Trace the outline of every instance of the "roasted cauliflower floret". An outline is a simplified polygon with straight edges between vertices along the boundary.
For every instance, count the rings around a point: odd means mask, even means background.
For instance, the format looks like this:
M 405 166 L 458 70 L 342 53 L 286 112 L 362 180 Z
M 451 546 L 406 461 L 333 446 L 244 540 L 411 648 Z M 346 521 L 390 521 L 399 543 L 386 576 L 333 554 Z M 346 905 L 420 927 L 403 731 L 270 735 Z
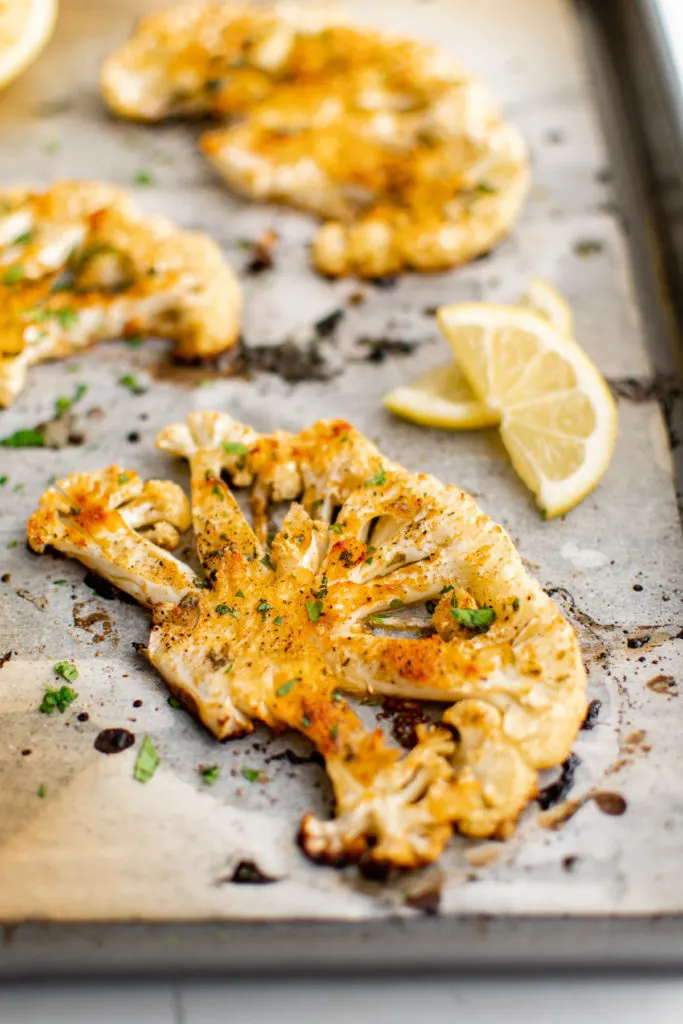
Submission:
M 147 655 L 173 691 L 220 740 L 247 732 L 260 720 L 274 729 L 294 728 L 306 735 L 322 752 L 335 794 L 336 814 L 326 823 L 307 815 L 301 827 L 301 845 L 312 858 L 335 864 L 355 859 L 410 868 L 431 862 L 440 854 L 454 827 L 471 836 L 506 838 L 537 787 L 537 772 L 565 760 L 585 712 L 585 674 L 574 633 L 543 590 L 529 577 L 509 538 L 462 492 L 426 475 L 412 474 L 384 457 L 368 440 L 343 421 L 321 422 L 297 434 L 261 435 L 222 413 L 199 411 L 159 433 L 157 446 L 190 462 L 192 523 L 205 578 L 201 583 L 188 574 L 171 598 L 143 590 L 148 571 L 136 567 L 137 593 L 156 606 Z M 365 728 L 343 692 L 361 695 L 379 693 L 448 703 L 441 723 L 417 728 L 417 746 L 404 755 L 379 731 Z M 179 498 L 157 481 L 107 500 L 123 530 L 154 530 L 161 541 L 160 522 L 182 529 Z M 59 502 L 61 520 L 82 525 L 91 518 L 78 483 L 103 479 L 110 488 L 116 469 L 69 479 Z M 255 525 L 246 520 L 227 482 L 251 487 Z M 51 542 L 39 528 L 46 513 L 42 506 L 28 525 L 32 547 Z M 280 527 L 272 521 L 273 505 L 292 501 Z M 117 583 L 122 558 L 102 574 Z M 75 540 L 60 548 L 86 561 Z M 92 526 L 86 543 L 103 543 Z M 56 500 L 49 491 L 41 504 L 51 509 Z
M 305 9 L 210 4 L 192 8 L 172 8 L 143 20 L 131 38 L 103 64 L 102 88 L 106 103 L 120 116 L 153 121 L 177 114 L 208 114 L 235 122 L 200 137 L 201 148 L 231 188 L 258 201 L 285 202 L 327 219 L 313 246 L 314 265 L 326 275 L 382 276 L 409 268 L 425 271 L 446 269 L 488 250 L 510 230 L 519 213 L 528 182 L 526 147 L 516 130 L 502 119 L 498 106 L 482 84 L 433 47 L 332 21 L 321 22 Z
M 214 242 L 200 233 L 182 231 L 162 217 L 143 217 L 124 191 L 95 182 L 60 182 L 44 193 L 13 189 L 0 193 L 0 352 L 0 405 L 10 405 L 23 387 L 29 365 L 49 359 L 63 358 L 100 340 L 145 332 L 173 340 L 177 357 L 189 359 L 210 358 L 234 344 L 239 331 L 240 295 L 237 281 Z
M 180 486 L 170 482 L 153 480 L 145 482 L 135 472 L 113 465 L 106 470 L 72 475 L 59 481 L 42 495 L 39 506 L 27 523 L 28 542 L 34 551 L 43 552 L 48 546 L 76 559 L 145 605 L 154 605 L 166 602 L 176 605 L 197 583 L 194 573 L 168 552 L 178 545 L 179 535 L 190 527 L 189 503 Z

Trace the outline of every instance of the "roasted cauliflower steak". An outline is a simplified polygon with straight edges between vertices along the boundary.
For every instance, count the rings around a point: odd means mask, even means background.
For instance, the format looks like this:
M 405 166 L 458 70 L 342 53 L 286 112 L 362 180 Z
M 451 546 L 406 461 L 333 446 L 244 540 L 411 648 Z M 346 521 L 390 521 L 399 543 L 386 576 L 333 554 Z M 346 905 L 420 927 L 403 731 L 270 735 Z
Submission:
M 210 358 L 233 345 L 238 338 L 241 300 L 238 282 L 215 243 L 200 233 L 180 230 L 166 218 L 143 216 L 125 190 L 103 183 L 86 181 L 64 181 L 43 192 L 16 187 L 0 191 L 0 406 L 11 405 L 25 384 L 28 367 L 44 360 L 66 357 L 101 340 L 144 333 L 172 339 L 177 357 L 190 360 Z
M 296 434 L 278 432 L 262 435 L 221 412 L 197 411 L 160 432 L 156 446 L 190 465 L 192 525 L 204 579 L 198 578 L 158 546 L 170 547 L 187 524 L 187 509 L 173 484 L 143 483 L 134 473 L 117 468 L 71 477 L 46 494 L 29 522 L 29 544 L 38 551 L 50 544 L 83 561 L 154 609 L 147 654 L 172 691 L 220 740 L 247 733 L 258 720 L 275 730 L 294 728 L 309 738 L 323 755 L 335 795 L 335 816 L 326 822 L 308 814 L 301 824 L 300 840 L 309 857 L 328 863 L 355 861 L 409 867 L 427 864 L 438 858 L 455 828 L 469 836 L 505 838 L 537 788 L 538 771 L 565 761 L 586 712 L 586 678 L 576 636 L 551 599 L 528 574 L 510 538 L 461 489 L 401 468 L 345 421 L 320 422 Z M 440 722 L 418 725 L 416 746 L 404 754 L 377 729 L 366 729 L 353 707 L 353 698 L 381 694 L 448 704 Z M 233 489 L 250 488 L 251 523 Z M 279 526 L 272 517 L 284 502 L 289 507 Z
M 142 19 L 129 40 L 104 62 L 101 79 L 104 100 L 121 117 L 151 121 L 182 115 L 211 115 L 229 123 L 201 135 L 200 147 L 230 188 L 255 200 L 284 202 L 325 219 L 312 249 L 315 267 L 328 276 L 380 277 L 410 268 L 420 271 L 444 270 L 483 254 L 509 232 L 519 214 L 528 183 L 528 151 L 517 129 L 502 118 L 498 105 L 483 84 L 434 47 L 343 23 L 343 19 L 303 7 L 252 7 L 231 3 L 173 7 Z

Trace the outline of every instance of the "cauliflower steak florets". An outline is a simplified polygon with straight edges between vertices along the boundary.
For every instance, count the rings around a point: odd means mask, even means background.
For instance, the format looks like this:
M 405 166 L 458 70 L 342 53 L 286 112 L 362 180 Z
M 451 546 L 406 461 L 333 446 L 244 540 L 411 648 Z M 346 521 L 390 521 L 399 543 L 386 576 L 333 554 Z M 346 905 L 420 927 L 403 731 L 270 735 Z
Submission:
M 429 46 L 315 16 L 310 10 L 278 7 L 250 8 L 233 4 L 204 4 L 197 7 L 175 7 L 143 19 L 130 39 L 105 62 L 102 73 L 102 93 L 111 110 L 123 117 L 154 121 L 180 114 L 207 114 L 234 122 L 203 135 L 199 145 L 230 187 L 253 199 L 288 203 L 326 219 L 312 249 L 315 266 L 326 275 L 376 277 L 411 268 L 424 271 L 447 269 L 487 251 L 509 231 L 518 216 L 527 186 L 527 151 L 519 132 L 503 119 L 495 101 L 479 81 L 465 74 L 455 61 Z
M 237 281 L 216 244 L 201 233 L 182 231 L 163 217 L 144 217 L 123 190 L 98 182 L 70 181 L 57 184 L 44 193 L 12 188 L 0 194 L 0 406 L 11 405 L 24 384 L 29 366 L 45 360 L 66 357 L 101 340 L 142 333 L 171 338 L 178 358 L 207 359 L 234 345 L 239 332 L 240 294 Z
M 384 457 L 374 445 L 343 421 L 321 422 L 297 434 L 261 435 L 225 414 L 199 411 L 160 432 L 158 447 L 190 462 L 192 522 L 205 581 L 188 580 L 183 593 L 159 595 L 147 655 L 171 688 L 220 740 L 250 731 L 257 720 L 277 729 L 292 727 L 307 736 L 322 753 L 334 789 L 336 814 L 329 822 L 306 815 L 301 827 L 301 843 L 312 858 L 331 863 L 360 860 L 407 867 L 430 863 L 440 854 L 455 827 L 472 837 L 508 836 L 524 806 L 536 792 L 538 770 L 564 762 L 586 711 L 585 673 L 574 633 L 545 592 L 528 575 L 508 535 L 479 510 L 471 497 L 429 476 L 411 473 Z M 448 703 L 441 722 L 418 726 L 416 746 L 404 755 L 378 730 L 366 730 L 346 696 L 380 693 Z M 227 481 L 251 489 L 253 525 L 246 520 Z M 279 528 L 272 519 L 274 505 L 292 503 Z M 32 546 L 35 539 L 41 508 L 28 525 Z M 77 484 L 61 483 L 67 506 Z M 129 528 L 141 520 L 122 505 Z

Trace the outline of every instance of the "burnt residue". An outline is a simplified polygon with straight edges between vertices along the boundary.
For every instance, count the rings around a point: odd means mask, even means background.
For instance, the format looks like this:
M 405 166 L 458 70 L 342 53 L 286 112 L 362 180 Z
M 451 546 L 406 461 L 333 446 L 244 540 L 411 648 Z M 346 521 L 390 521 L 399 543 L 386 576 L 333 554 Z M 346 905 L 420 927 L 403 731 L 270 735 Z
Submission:
M 603 703 L 598 699 L 594 699 L 589 704 L 586 715 L 580 729 L 588 731 L 593 729 L 598 720 L 600 711 Z
M 545 811 L 558 804 L 565 799 L 574 784 L 576 772 L 582 760 L 573 751 L 562 765 L 559 778 L 554 782 L 539 792 L 536 799 L 541 808 Z
M 280 880 L 267 874 L 252 860 L 242 860 L 237 865 L 231 875 L 218 879 L 217 884 L 260 885 L 272 885 Z
M 48 600 L 43 596 L 35 595 L 23 587 L 16 590 L 16 595 L 32 604 L 40 611 L 45 611 L 48 606 Z
M 77 602 L 73 605 L 73 621 L 75 626 L 91 634 L 95 642 L 101 642 L 107 639 L 111 639 L 118 644 L 118 638 L 114 633 L 112 622 L 107 613 L 104 609 L 88 610 L 89 601 Z
M 82 723 L 88 722 L 90 717 L 88 712 L 82 712 L 77 715 L 77 720 Z
M 616 644 L 615 633 L 619 634 L 619 643 L 623 642 L 624 634 L 623 627 L 619 625 L 602 623 L 594 619 L 579 608 L 570 592 L 565 587 L 551 587 L 546 589 L 546 593 L 554 599 L 568 619 L 573 623 L 579 636 L 582 652 L 586 661 L 594 661 L 604 658 Z M 677 624 L 635 626 L 629 630 L 623 649 L 635 651 L 651 650 L 673 639 L 683 638 L 683 629 Z
M 405 901 L 405 905 L 428 916 L 436 916 L 439 914 L 442 894 L 441 885 L 439 884 L 433 887 L 406 896 Z
M 197 360 L 191 361 L 182 360 L 176 357 L 164 358 L 148 367 L 147 371 L 154 380 L 164 383 L 168 383 L 189 388 L 195 388 L 207 380 L 230 379 L 244 376 L 245 370 L 244 352 L 241 340 L 231 348 L 213 359 L 201 361 Z M 139 434 L 135 432 L 128 435 L 128 440 L 139 440 Z
M 374 338 L 370 337 L 360 337 L 357 342 L 358 346 L 365 350 L 364 360 L 371 363 L 383 363 L 389 355 L 408 355 L 414 352 L 419 345 L 419 341 L 408 340 L 383 337 Z
M 0 656 L 0 670 L 7 663 L 10 661 L 14 653 L 11 649 Z
M 671 696 L 677 696 L 678 692 L 677 686 L 674 676 L 664 674 L 660 674 L 653 677 L 646 682 L 646 686 L 655 693 L 664 694 Z
M 283 760 L 294 766 L 309 764 L 315 764 L 324 767 L 325 763 L 323 756 L 319 751 L 315 750 L 306 755 L 301 755 L 288 748 L 277 754 L 272 755 L 266 758 L 266 763 Z
M 84 584 L 93 591 L 101 598 L 108 601 L 118 600 L 127 604 L 136 605 L 137 603 L 135 599 L 124 591 L 121 590 L 91 570 L 89 570 L 86 574 L 83 580 Z
M 135 737 L 133 733 L 124 728 L 108 728 L 101 731 L 95 739 L 94 744 L 95 749 L 104 754 L 109 755 L 121 752 L 132 746 L 135 742 Z
M 392 290 L 397 286 L 398 282 L 397 276 L 386 275 L 381 277 L 377 277 L 370 280 L 371 285 L 383 290 Z
M 602 252 L 604 247 L 601 241 L 594 239 L 581 239 L 576 242 L 573 247 L 574 254 L 581 259 L 588 258 L 597 255 Z
M 397 743 L 405 749 L 411 749 L 415 747 L 418 741 L 416 727 L 426 721 L 423 705 L 420 701 L 390 697 L 382 701 L 382 710 L 377 716 L 379 720 L 387 720 L 390 724 L 390 733 Z
M 286 339 L 282 344 L 252 347 L 245 343 L 243 350 L 247 372 L 267 372 L 276 374 L 289 383 L 298 383 L 306 381 L 327 381 L 343 371 L 343 361 L 337 355 L 331 342 L 332 337 L 320 337 L 313 329 Z
M 10 583 L 11 581 L 11 574 L 9 573 L 4 573 L 0 578 L 0 582 L 5 583 Z
M 342 308 L 337 308 L 314 323 L 314 329 L 320 338 L 330 337 L 335 331 L 345 316 L 345 312 Z
M 86 437 L 82 430 L 78 428 L 76 416 L 72 411 L 67 411 L 37 425 L 36 430 L 43 435 L 45 447 L 53 449 L 61 449 L 72 446 L 80 446 L 85 442 Z
M 615 792 L 603 791 L 599 791 L 593 794 L 593 800 L 597 807 L 604 813 L 611 816 L 621 816 L 627 811 L 627 803 L 623 796 Z
M 678 380 L 675 376 L 661 374 L 649 379 L 627 378 L 608 379 L 608 383 L 615 397 L 638 404 L 655 401 L 659 404 L 664 419 L 671 449 L 675 449 L 680 443 L 680 439 L 673 426 L 673 417 L 675 404 L 681 397 L 683 391 Z
M 250 246 L 248 260 L 244 268 L 244 274 L 248 276 L 255 276 L 275 267 L 275 253 L 279 239 L 278 233 L 271 228 L 261 234 Z

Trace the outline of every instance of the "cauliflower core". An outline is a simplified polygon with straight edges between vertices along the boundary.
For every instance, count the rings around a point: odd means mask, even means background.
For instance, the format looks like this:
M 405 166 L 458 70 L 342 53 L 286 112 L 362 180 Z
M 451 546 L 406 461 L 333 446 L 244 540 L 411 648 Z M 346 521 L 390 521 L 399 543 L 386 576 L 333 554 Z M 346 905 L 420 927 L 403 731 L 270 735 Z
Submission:
M 200 583 L 166 552 L 148 553 L 172 530 L 183 529 L 185 509 L 172 484 L 135 482 L 135 494 L 110 487 L 118 469 L 72 477 L 47 493 L 29 523 L 29 542 L 40 551 L 49 543 L 83 561 L 155 609 L 147 655 L 173 691 L 220 740 L 245 733 L 259 720 L 274 729 L 293 728 L 306 735 L 322 753 L 335 792 L 336 814 L 329 822 L 306 816 L 301 827 L 301 845 L 312 858 L 331 863 L 361 860 L 409 868 L 438 858 L 455 827 L 467 835 L 506 837 L 537 787 L 537 773 L 566 759 L 586 711 L 585 673 L 574 632 L 539 585 L 529 577 L 508 535 L 480 511 L 470 496 L 429 476 L 410 473 L 386 458 L 347 422 L 321 422 L 299 433 L 261 435 L 221 413 L 198 411 L 159 433 L 157 447 L 190 462 L 192 523 L 205 580 Z M 367 731 L 347 697 L 380 693 L 449 704 L 439 724 L 418 726 L 416 747 L 404 755 L 379 730 Z M 227 482 L 251 489 L 253 524 L 243 515 Z M 270 533 L 272 505 L 291 502 L 281 527 Z M 94 508 L 106 507 L 104 528 Z
M 10 406 L 23 388 L 29 366 L 49 359 L 64 358 L 101 340 L 142 333 L 156 335 L 174 340 L 176 355 L 186 359 L 209 359 L 233 345 L 238 337 L 241 300 L 238 283 L 216 244 L 203 234 L 182 231 L 163 217 L 143 217 L 125 191 L 99 182 L 64 181 L 41 193 L 18 188 L 0 191 L 0 406 Z
M 502 118 L 498 105 L 479 81 L 465 74 L 456 62 L 430 46 L 347 25 L 305 8 L 270 7 L 256 8 L 230 4 L 174 7 L 143 19 L 130 39 L 104 62 L 101 79 L 104 101 L 121 117 L 155 122 L 171 116 L 208 114 L 234 122 L 202 136 L 199 145 L 231 188 L 254 199 L 288 203 L 326 219 L 313 246 L 313 262 L 324 275 L 376 277 L 411 268 L 423 271 L 443 270 L 485 253 L 511 229 L 519 213 L 528 182 L 526 146 L 516 129 Z

